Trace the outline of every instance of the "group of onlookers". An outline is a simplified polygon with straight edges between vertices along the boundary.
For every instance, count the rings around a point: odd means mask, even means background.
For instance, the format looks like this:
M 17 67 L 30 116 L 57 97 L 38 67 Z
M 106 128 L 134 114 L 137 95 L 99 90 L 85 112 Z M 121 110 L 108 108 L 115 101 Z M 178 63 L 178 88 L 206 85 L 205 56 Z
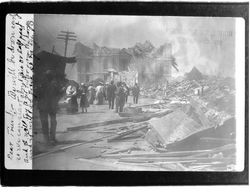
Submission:
M 87 112 L 87 108 L 92 104 L 100 105 L 104 104 L 105 100 L 108 101 L 109 109 L 114 109 L 115 105 L 115 112 L 123 112 L 123 108 L 128 99 L 129 94 L 132 93 L 134 103 L 137 104 L 140 91 L 140 87 L 136 84 L 130 88 L 127 86 L 125 82 L 119 82 L 115 83 L 112 81 L 107 84 L 100 82 L 96 87 L 92 84 L 81 83 L 80 86 L 75 82 L 74 84 L 68 82 L 67 87 L 62 80 L 59 80 L 55 72 L 51 70 L 47 70 L 44 74 L 40 82 L 36 83 L 34 87 L 34 104 L 39 110 L 43 134 L 46 142 L 53 143 L 57 142 L 55 137 L 56 133 L 56 125 L 57 127 L 56 115 L 57 113 L 59 100 L 65 95 L 65 103 L 67 103 L 67 108 L 69 113 L 74 113 L 78 112 L 78 99 L 80 99 L 80 107 L 83 112 Z
M 116 112 L 122 112 L 125 104 L 128 100 L 128 96 L 129 96 L 131 92 L 133 96 L 133 100 L 134 104 L 137 104 L 140 90 L 139 86 L 135 83 L 134 87 L 129 88 L 125 82 L 117 82 L 115 85 L 114 81 L 109 82 L 111 83 L 106 84 L 99 82 L 95 88 L 93 84 L 89 84 L 81 83 L 80 87 L 78 89 L 77 87 L 73 85 L 69 85 L 66 89 L 66 102 L 69 103 L 68 110 L 68 112 L 74 113 L 78 111 L 78 107 L 77 98 L 80 98 L 80 107 L 82 111 L 83 112 L 87 112 L 87 109 L 91 103 L 92 104 L 101 105 L 105 103 L 105 101 L 108 101 L 109 109 L 114 109 L 114 105 L 115 106 Z

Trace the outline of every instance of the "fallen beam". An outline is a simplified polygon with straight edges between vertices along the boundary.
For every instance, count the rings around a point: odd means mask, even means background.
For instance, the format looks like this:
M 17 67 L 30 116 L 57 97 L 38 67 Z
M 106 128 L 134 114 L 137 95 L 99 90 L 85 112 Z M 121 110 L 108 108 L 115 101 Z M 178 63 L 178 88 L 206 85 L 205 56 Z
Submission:
M 107 136 L 96 139 L 89 141 L 85 141 L 78 143 L 74 144 L 61 147 L 57 149 L 56 149 L 43 153 L 33 156 L 33 159 L 35 159 L 43 157 L 54 153 L 61 152 L 68 149 L 79 146 L 81 145 L 90 143 L 100 141 L 106 138 L 113 136 L 114 135 L 110 135 L 108 136 Z
M 138 158 L 143 157 L 147 158 L 154 157 L 185 157 L 183 156 L 196 157 L 193 155 L 200 155 L 216 153 L 227 150 L 235 149 L 235 144 L 227 144 L 229 145 L 224 145 L 224 146 L 211 149 L 205 150 L 186 151 L 179 151 L 160 153 L 153 153 L 143 154 L 125 155 L 102 155 L 102 157 L 109 158 L 127 158 L 134 157 Z
M 202 140 L 212 141 L 219 142 L 229 142 L 234 143 L 237 141 L 235 139 L 231 139 L 221 138 L 205 137 L 203 137 L 199 139 Z
M 137 164 L 139 165 L 126 164 L 121 162 L 119 163 L 106 161 L 94 159 L 91 159 L 77 158 L 77 160 L 87 163 L 96 164 L 96 165 L 105 166 L 109 166 L 110 168 L 110 170 L 127 170 L 132 171 L 130 170 L 143 171 L 153 171 L 151 170 L 160 171 L 164 171 L 164 169 L 162 168 L 158 168 L 154 167 L 151 165 L 143 165 Z
M 195 154 L 201 154 L 203 152 L 209 152 L 212 150 L 198 150 L 194 151 L 180 151 L 174 152 L 158 153 L 141 154 L 127 155 L 104 155 L 101 157 L 113 158 L 117 158 L 134 157 L 138 158 L 143 157 L 148 157 L 146 158 L 155 157 L 168 157 L 185 156 L 189 156 Z
M 151 117 L 149 118 L 158 117 L 162 117 L 173 112 L 173 110 L 168 110 L 170 109 L 166 110 L 163 110 L 165 111 L 153 113 L 149 115 Z
M 161 157 L 157 158 L 124 158 L 117 160 L 120 162 L 131 162 L 135 163 L 148 162 L 178 162 L 182 161 L 199 162 L 207 162 L 207 163 L 216 161 L 223 162 L 227 161 L 228 162 L 235 162 L 235 158 L 208 158 L 196 157 L 198 158 L 182 157 L 177 158 L 169 157 L 164 158 Z
M 89 124 L 80 126 L 78 126 L 67 128 L 67 131 L 78 131 L 82 129 L 91 128 L 103 126 L 114 124 L 129 122 L 133 122 L 133 118 L 121 118 L 123 119 L 119 119 L 107 121 L 96 123 Z
M 164 106 L 168 104 L 170 102 L 166 102 L 162 103 L 158 103 L 150 104 L 140 105 L 130 107 L 132 108 L 146 108 L 144 107 L 148 108 L 146 107 L 150 108 L 153 108 L 157 106 L 157 107 L 162 106 Z
M 195 154 L 191 157 L 197 157 L 207 155 L 205 156 L 215 153 L 224 152 L 229 150 L 233 150 L 236 151 L 236 145 L 234 144 L 230 144 L 226 145 L 223 145 L 225 146 L 215 148 L 212 150 L 207 152 L 203 152 L 199 154 Z
M 125 136 L 127 136 L 140 130 L 148 128 L 148 125 L 144 125 L 142 126 L 141 126 L 138 128 L 131 130 L 126 131 L 121 133 L 117 136 L 114 137 L 110 139 L 108 139 L 108 142 L 112 142 L 112 141 L 121 139 Z
M 149 120 L 154 117 L 161 117 L 166 115 L 174 111 L 170 110 L 164 110 L 166 111 L 150 114 L 148 114 L 144 116 L 138 116 L 130 117 L 119 119 L 112 120 L 101 122 L 95 123 L 79 126 L 78 126 L 67 128 L 67 131 L 78 131 L 84 129 L 93 128 L 103 126 L 115 124 L 130 122 L 135 122 L 133 123 L 141 122 Z
M 142 149 L 138 147 L 129 147 L 129 148 L 118 150 L 112 151 L 107 154 L 114 154 L 126 152 L 129 152 L 137 150 L 137 151 L 141 151 Z
M 145 164 L 155 164 L 155 165 L 159 164 L 157 165 L 162 164 L 170 164 L 185 163 L 192 163 L 197 161 L 195 160 L 183 160 L 167 161 L 162 161 L 146 160 L 131 160 L 127 159 L 129 160 L 125 159 L 127 160 L 120 159 L 119 162 L 128 163 L 134 163 L 138 164 L 136 163 Z

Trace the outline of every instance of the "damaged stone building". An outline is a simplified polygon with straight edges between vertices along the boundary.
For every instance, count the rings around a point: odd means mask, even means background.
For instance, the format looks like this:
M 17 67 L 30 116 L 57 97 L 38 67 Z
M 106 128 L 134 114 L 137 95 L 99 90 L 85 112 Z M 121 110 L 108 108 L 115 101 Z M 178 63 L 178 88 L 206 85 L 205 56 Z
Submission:
M 166 43 L 162 45 L 158 48 L 154 47 L 149 41 L 144 42 L 146 43 L 140 44 L 142 43 L 137 43 L 133 48 L 129 48 L 128 50 L 133 56 L 133 62 L 139 74 L 138 78 L 139 83 L 145 82 L 143 83 L 146 84 L 158 81 L 169 81 L 171 78 L 171 73 L 172 67 L 176 68 L 176 64 L 174 58 L 172 54 L 172 46 L 170 43 Z
M 120 71 L 125 71 L 127 70 L 131 60 L 131 55 L 128 54 L 122 50 L 114 48 L 100 47 L 95 44 L 94 44 L 93 48 L 88 47 L 83 44 L 79 42 L 75 45 L 74 55 L 76 55 L 77 59 L 77 67 L 76 65 L 77 71 L 77 79 L 76 77 L 77 82 L 86 82 L 94 80 L 99 78 L 100 79 L 104 79 L 102 80 L 107 81 L 109 73 L 108 72 L 109 69 L 113 69 L 119 72 Z
M 133 70 L 138 72 L 137 80 L 136 78 L 134 82 L 138 82 L 141 84 L 143 82 L 148 83 L 153 81 L 157 81 L 161 79 L 168 80 L 171 78 L 171 70 L 172 66 L 176 68 L 176 64 L 172 55 L 172 45 L 168 43 L 164 44 L 158 48 L 156 48 L 148 41 L 142 43 L 136 43 L 134 47 L 120 49 L 114 48 L 102 47 L 95 44 L 91 48 L 79 42 L 75 46 L 74 54 L 77 59 L 77 63 L 75 67 L 75 77 L 71 78 L 79 82 L 86 82 L 91 81 L 97 79 L 101 79 L 105 81 L 110 80 L 110 73 L 108 72 L 110 69 L 118 72 L 127 71 Z

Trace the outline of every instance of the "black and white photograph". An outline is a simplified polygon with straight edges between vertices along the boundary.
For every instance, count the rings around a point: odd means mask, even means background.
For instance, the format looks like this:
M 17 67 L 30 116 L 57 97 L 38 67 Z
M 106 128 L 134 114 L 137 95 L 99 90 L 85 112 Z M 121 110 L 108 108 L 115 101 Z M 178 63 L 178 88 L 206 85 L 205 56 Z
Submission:
M 240 64 L 244 67 L 244 59 L 239 61 L 237 54 L 237 19 L 229 17 L 140 16 L 109 15 L 34 14 L 34 63 L 33 86 L 33 118 L 32 170 L 87 170 L 122 171 L 198 171 L 225 172 L 242 171 L 244 167 L 244 114 L 240 116 L 236 106 L 243 106 L 236 103 L 237 93 L 237 70 Z

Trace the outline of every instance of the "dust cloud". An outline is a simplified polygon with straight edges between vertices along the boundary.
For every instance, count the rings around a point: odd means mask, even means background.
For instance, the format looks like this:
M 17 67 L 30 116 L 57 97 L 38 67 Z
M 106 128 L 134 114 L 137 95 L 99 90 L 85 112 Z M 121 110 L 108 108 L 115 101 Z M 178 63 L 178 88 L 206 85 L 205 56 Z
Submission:
M 158 47 L 166 43 L 172 43 L 172 53 L 175 58 L 178 65 L 179 72 L 172 70 L 172 76 L 180 76 L 189 71 L 195 66 L 204 74 L 212 75 L 229 76 L 233 77 L 235 69 L 235 18 L 195 17 L 172 17 L 150 16 L 106 16 L 84 15 L 35 15 L 35 37 L 41 49 L 51 52 L 54 45 L 56 51 L 63 56 L 64 50 L 64 42 L 56 38 L 61 30 L 67 30 L 75 32 L 77 36 L 77 41 L 82 43 L 90 47 L 95 43 L 100 46 L 104 46 L 112 48 L 127 48 L 132 47 L 137 43 L 143 43 L 147 41 L 151 42 L 154 47 Z M 69 42 L 67 55 L 71 56 L 73 53 L 75 42 Z

